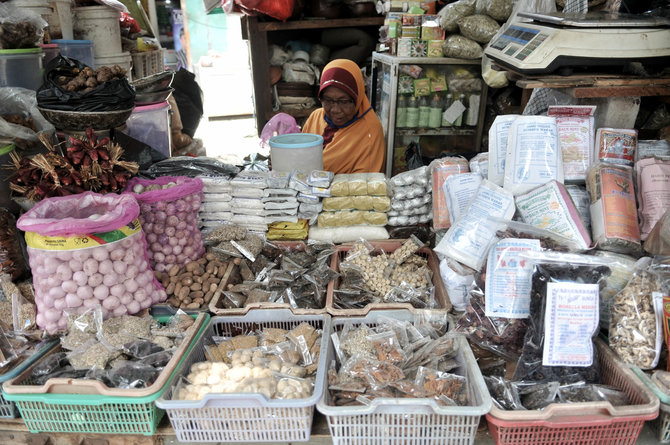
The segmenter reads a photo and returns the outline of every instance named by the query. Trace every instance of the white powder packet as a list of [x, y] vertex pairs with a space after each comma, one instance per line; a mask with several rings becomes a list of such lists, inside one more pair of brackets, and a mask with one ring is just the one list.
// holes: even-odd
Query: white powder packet
[[482, 176], [478, 173], [461, 173], [463, 174], [454, 175], [447, 177], [443, 185], [444, 191], [447, 201], [447, 205], [450, 221], [452, 225], [460, 216], [465, 210], [476, 193], [483, 180]]
[[670, 160], [665, 160], [657, 158], [644, 158], [635, 163], [635, 168], [637, 184], [637, 199], [639, 208], [638, 212], [640, 219], [640, 236], [641, 240], [646, 240], [653, 228], [670, 206]]
[[233, 188], [238, 187], [245, 187], [258, 188], [262, 189], [267, 187], [267, 180], [268, 172], [260, 171], [247, 170], [241, 172], [234, 178], [229, 182]]
[[489, 152], [482, 152], [473, 157], [469, 162], [470, 167], [470, 171], [474, 173], [479, 173], [484, 179], [488, 179], [489, 161]]
[[558, 142], [558, 129], [555, 117], [535, 116], [523, 116], [516, 119], [510, 127], [505, 165], [504, 188], [516, 195], [525, 193], [552, 180], [563, 183], [564, 178], [561, 151]]
[[505, 220], [511, 220], [515, 211], [514, 199], [511, 193], [487, 180], [483, 180], [476, 194], [463, 214], [450, 228], [434, 250], [443, 255], [454, 259], [478, 271], [482, 268], [489, 250], [496, 240], [496, 232], [504, 228], [504, 223], [492, 223], [489, 217]]
[[489, 131], [488, 180], [499, 186], [503, 186], [504, 182], [505, 167], [509, 129], [514, 121], [520, 116], [514, 114], [512, 115], [501, 115], [496, 117]]

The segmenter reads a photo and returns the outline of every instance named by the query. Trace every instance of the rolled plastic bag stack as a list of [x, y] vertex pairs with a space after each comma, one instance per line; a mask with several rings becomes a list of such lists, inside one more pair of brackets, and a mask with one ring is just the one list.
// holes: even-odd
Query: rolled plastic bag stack
[[265, 191], [268, 187], [268, 179], [269, 173], [264, 171], [243, 171], [230, 181], [232, 198], [230, 202], [233, 223], [244, 227], [251, 231], [258, 232], [267, 232], [268, 228], [264, 214], [265, 206], [263, 199], [265, 196]]
[[387, 194], [388, 189], [385, 177], [382, 173], [357, 173], [355, 174], [340, 174], [335, 176], [331, 185], [330, 197], [323, 199], [323, 210], [318, 217], [318, 228], [367, 225], [374, 226], [385, 226], [388, 220], [387, 213], [391, 208], [391, 201]]
[[299, 191], [297, 189], [303, 186], [307, 189], [306, 180], [305, 175], [297, 171], [291, 173], [283, 172], [271, 171], [268, 176], [268, 188], [265, 189], [262, 201], [264, 206], [263, 215], [265, 224], [270, 225], [277, 222], [297, 223], [298, 219], [298, 211], [299, 203], [297, 198]]
[[388, 225], [393, 226], [415, 225], [416, 224], [429, 222], [432, 218], [432, 190], [429, 179], [427, 166], [423, 166], [419, 168], [398, 174], [390, 179], [390, 183], [392, 192], [391, 201], [391, 209], [387, 212], [388, 218]]
[[232, 193], [232, 188], [229, 177], [200, 177], [203, 183], [203, 199], [198, 216], [198, 221], [200, 229], [205, 232], [211, 231], [222, 224], [231, 223], [233, 216], [231, 202], [233, 198]]

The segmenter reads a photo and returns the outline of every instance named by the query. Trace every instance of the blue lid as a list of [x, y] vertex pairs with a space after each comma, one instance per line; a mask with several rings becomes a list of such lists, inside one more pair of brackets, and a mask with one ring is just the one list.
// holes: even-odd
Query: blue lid
[[316, 146], [323, 145], [323, 138], [321, 135], [308, 133], [290, 133], [288, 134], [280, 135], [270, 138], [269, 143], [271, 147], [282, 148], [306, 148]]
[[79, 40], [59, 39], [54, 39], [50, 41], [53, 43], [71, 45], [92, 45], [94, 41], [90, 40]]

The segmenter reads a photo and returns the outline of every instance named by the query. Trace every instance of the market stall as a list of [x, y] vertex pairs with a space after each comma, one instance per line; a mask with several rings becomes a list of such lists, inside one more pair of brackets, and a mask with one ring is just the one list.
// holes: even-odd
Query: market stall
[[[528, 53], [543, 48], [542, 32], [515, 35], [520, 24], [514, 2], [457, 0], [432, 15], [417, 5], [381, 2], [386, 14], [372, 76], [374, 106], [389, 145], [379, 171], [334, 172], [323, 169], [335, 133], [348, 127], [331, 120], [322, 134], [303, 133], [288, 116], [274, 116], [262, 134], [271, 155], [234, 166], [209, 157], [170, 157], [170, 121], [166, 110], [174, 73], [167, 71], [128, 81], [129, 67], [98, 62], [122, 56], [122, 45], [96, 46], [92, 63], [60, 53], [48, 63], [34, 90], [6, 83], [0, 91], [0, 158], [8, 168], [0, 206], [0, 443], [161, 443], [242, 442], [516, 444], [634, 444], [641, 437], [670, 441], [669, 272], [670, 143], [664, 138], [670, 125], [666, 111], [653, 102], [618, 113], [603, 97], [667, 95], [667, 77], [659, 73], [653, 85], [611, 74], [578, 84], [552, 76], [535, 80], [522, 69], [509, 76], [523, 88], [546, 88], [550, 103], [539, 104], [536, 91], [523, 111], [497, 106], [509, 77], [479, 59], [486, 53], [499, 65], [519, 50], [513, 42], [524, 36]], [[0, 52], [28, 49], [41, 54], [46, 21], [11, 4], [0, 20]], [[349, 87], [350, 95], [322, 98], [324, 108], [342, 110], [367, 101]], [[114, 10], [94, 19], [113, 17], [112, 28], [127, 40], [128, 21]], [[100, 26], [86, 28], [93, 42], [105, 41]], [[89, 10], [76, 12], [83, 30]], [[68, 22], [59, 14], [64, 38]]]

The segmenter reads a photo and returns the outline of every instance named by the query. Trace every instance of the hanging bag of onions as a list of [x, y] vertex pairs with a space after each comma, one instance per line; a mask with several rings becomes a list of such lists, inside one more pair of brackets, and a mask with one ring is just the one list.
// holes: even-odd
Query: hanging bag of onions
[[101, 194], [86, 192], [81, 194], [44, 199], [18, 219], [17, 227], [26, 232], [25, 236], [34, 285], [37, 310], [36, 322], [39, 327], [50, 332], [66, 328], [67, 314], [81, 313], [101, 303], [104, 316], [119, 316], [136, 313], [167, 298], [165, 290], [155, 278], [148, 261], [145, 237], [139, 222], [139, 205], [132, 195]]
[[126, 192], [132, 194], [140, 204], [140, 222], [147, 235], [147, 248], [151, 267], [157, 272], [168, 272], [175, 264], [180, 268], [188, 262], [197, 260], [205, 253], [197, 217], [203, 197], [203, 185], [202, 180], [198, 178], [164, 176], [152, 180], [135, 177], [128, 182]]

